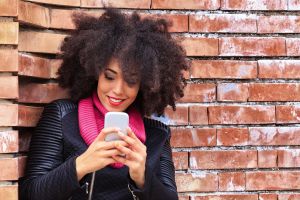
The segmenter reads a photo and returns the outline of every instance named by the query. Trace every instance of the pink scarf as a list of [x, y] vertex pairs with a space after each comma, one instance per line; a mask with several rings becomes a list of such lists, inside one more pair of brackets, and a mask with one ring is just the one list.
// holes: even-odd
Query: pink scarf
[[[79, 127], [81, 136], [84, 140], [87, 145], [91, 144], [104, 127], [104, 115], [108, 112], [102, 104], [99, 99], [96, 90], [90, 97], [83, 99], [79, 101], [78, 110]], [[141, 142], [145, 143], [146, 137], [143, 120], [141, 115], [135, 107], [131, 106], [127, 109], [127, 113], [129, 116], [129, 126], [136, 135], [140, 140]], [[115, 168], [119, 168], [123, 167], [123, 163], [115, 163], [110, 166]]]

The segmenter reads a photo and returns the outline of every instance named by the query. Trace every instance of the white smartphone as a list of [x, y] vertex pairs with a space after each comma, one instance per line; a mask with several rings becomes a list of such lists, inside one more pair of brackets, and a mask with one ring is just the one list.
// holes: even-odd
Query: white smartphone
[[[113, 127], [116, 128], [120, 128], [121, 132], [127, 135], [127, 130], [126, 130], [129, 125], [129, 117], [127, 113], [123, 112], [107, 112], [105, 115], [104, 129], [105, 128]], [[121, 140], [118, 135], [117, 133], [109, 133], [111, 134], [107, 134], [105, 138], [105, 141], [108, 141]]]

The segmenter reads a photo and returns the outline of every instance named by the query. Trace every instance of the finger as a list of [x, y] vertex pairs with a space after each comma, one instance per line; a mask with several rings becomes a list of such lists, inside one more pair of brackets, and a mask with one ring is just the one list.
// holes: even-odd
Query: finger
[[130, 137], [136, 140], [140, 141], [130, 127], [126, 127], [128, 128], [126, 129], [129, 137]]
[[126, 155], [126, 159], [128, 160], [132, 160], [139, 161], [139, 157], [142, 157], [140, 156], [139, 155], [139, 154], [131, 150], [131, 149], [124, 146], [118, 145], [117, 148], [119, 151]]
[[125, 146], [129, 146], [127, 145], [129, 144], [124, 141], [120, 140], [116, 140], [116, 141], [103, 142], [98, 146], [97, 150], [102, 150], [115, 149], [117, 145]]
[[100, 152], [98, 154], [99, 157], [104, 157], [108, 158], [114, 156], [122, 154], [122, 152], [118, 149], [110, 149], [112, 150], [108, 150]]
[[95, 140], [101, 141], [105, 141], [104, 140], [107, 134], [117, 132], [121, 130], [119, 128], [109, 127], [110, 128], [105, 128], [101, 130], [101, 131], [98, 135]]
[[121, 156], [117, 156], [119, 155], [115, 156], [112, 156], [112, 157], [115, 161], [116, 162], [122, 163], [123, 164], [129, 167], [130, 163], [130, 161], [128, 161], [125, 157]]

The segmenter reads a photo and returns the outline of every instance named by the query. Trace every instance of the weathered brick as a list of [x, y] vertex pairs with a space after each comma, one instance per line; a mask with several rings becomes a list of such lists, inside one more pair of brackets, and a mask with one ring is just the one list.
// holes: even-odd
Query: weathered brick
[[277, 198], [277, 194], [265, 193], [260, 193], [259, 195], [259, 199], [257, 200], [279, 200]]
[[288, 0], [288, 10], [300, 10], [300, 4], [299, 0]]
[[0, 66], [0, 71], [5, 72], [14, 72], [18, 71], [18, 51], [15, 49], [0, 49], [0, 61], [1, 59]]
[[80, 5], [80, 0], [28, 0], [28, 1], [40, 3], [49, 4], [59, 5], [68, 6], [74, 6], [79, 7]]
[[180, 99], [180, 102], [212, 102], [216, 100], [216, 87], [214, 83], [203, 83], [199, 84], [189, 83], [191, 84], [187, 84], [187, 86], [184, 90], [184, 97]]
[[188, 107], [186, 106], [181, 106], [177, 105], [176, 107], [176, 111], [174, 112], [171, 107], [167, 107], [165, 111], [165, 114], [167, 122], [165, 123], [172, 125], [187, 125], [188, 123]]
[[300, 84], [298, 83], [251, 83], [249, 87], [249, 92], [250, 96], [249, 97], [249, 101], [299, 101], [300, 99]]
[[227, 128], [223, 127], [225, 128], [218, 128], [217, 131], [217, 145], [220, 146], [244, 146], [248, 144], [248, 140], [249, 134], [248, 128]]
[[300, 31], [300, 27], [297, 25], [300, 19], [300, 17], [298, 16], [293, 15], [289, 15], [287, 16], [259, 16], [257, 22], [258, 29], [258, 33], [299, 33]]
[[295, 168], [300, 167], [300, 149], [287, 149], [285, 150], [278, 150], [278, 167], [287, 168]]
[[186, 51], [187, 56], [217, 56], [218, 54], [218, 39], [216, 38], [191, 38], [185, 37], [187, 38], [182, 38], [181, 44], [184, 48]]
[[17, 126], [18, 124], [18, 105], [16, 104], [1, 103], [0, 106], [0, 126]]
[[57, 72], [61, 65], [62, 61], [63, 60], [57, 59], [51, 59], [50, 61], [49, 59], [51, 68], [50, 74], [50, 78], [56, 78], [58, 77]]
[[0, 94], [0, 100], [1, 98], [10, 99], [17, 99], [18, 97], [18, 77], [16, 76], [0, 76], [0, 83], [1, 87]]
[[54, 100], [63, 98], [67, 98], [69, 97], [67, 89], [62, 89], [58, 84], [54, 83], [42, 84], [34, 83], [30, 83], [26, 84], [24, 83], [20, 85], [19, 90], [19, 102], [36, 103], [48, 103]]
[[249, 92], [248, 87], [249, 89], [249, 84], [247, 83], [221, 83], [217, 85], [217, 100], [220, 101], [236, 101], [245, 102], [247, 101], [249, 96]]
[[220, 38], [220, 55], [223, 56], [286, 56], [285, 39], [281, 37], [274, 38], [270, 37], [222, 37], [224, 38]]
[[[256, 16], [254, 15], [238, 14], [202, 14], [199, 13], [197, 14], [190, 15], [189, 22], [189, 31], [192, 32], [203, 32], [207, 33], [212, 32], [222, 32], [226, 33], [230, 32], [243, 33], [255, 33], [257, 32], [256, 23]], [[236, 25], [239, 24], [238, 26]]]
[[192, 125], [199, 124], [204, 125], [208, 124], [208, 115], [207, 106], [194, 105], [190, 105], [192, 106], [189, 106], [189, 120], [190, 124], [194, 124]]
[[18, 185], [1, 185], [0, 188], [0, 199], [10, 200], [14, 200], [18, 199]]
[[17, 16], [18, 14], [18, 0], [1, 0], [0, 3], [0, 16]]
[[224, 172], [218, 174], [219, 180], [219, 191], [244, 191], [245, 189], [245, 173], [243, 172]]
[[18, 135], [18, 131], [0, 131], [0, 153], [13, 153], [18, 152], [19, 148], [19, 144], [18, 146], [19, 140]]
[[300, 121], [300, 106], [298, 105], [277, 105], [276, 108], [276, 122], [279, 123], [299, 123]]
[[227, 169], [236, 168], [234, 169], [243, 168], [256, 168], [257, 166], [257, 151], [253, 150], [229, 150], [225, 151], [219, 150], [214, 151], [208, 150], [205, 150], [201, 151], [192, 151], [190, 154], [190, 168], [193, 169]]
[[17, 45], [18, 43], [19, 24], [18, 22], [17, 22], [0, 22], [0, 44], [6, 44]]
[[261, 150], [259, 151], [258, 152], [258, 167], [261, 168], [273, 168], [277, 167], [277, 150]]
[[50, 20], [49, 9], [45, 7], [32, 3], [21, 1], [19, 1], [19, 11], [18, 20], [21, 22], [36, 26], [48, 28], [49, 26]]
[[222, 0], [221, 7], [222, 10], [286, 10], [287, 8], [287, 0]]
[[300, 194], [298, 193], [294, 193], [292, 194], [278, 194], [278, 199], [275, 200], [296, 200], [300, 199]]
[[212, 128], [195, 128], [191, 129], [185, 128], [174, 128], [173, 130], [172, 128], [171, 146], [174, 147], [189, 147], [210, 146], [215, 146], [216, 144], [216, 129]]
[[246, 190], [252, 191], [255, 190], [293, 190], [300, 189], [300, 172], [298, 171], [264, 171], [262, 172], [258, 171], [256, 172], [246, 172]]
[[180, 0], [152, 0], [152, 9], [187, 9], [206, 10], [215, 10], [219, 8], [220, 6], [220, 2], [217, 0], [186, 0], [184, 3]]
[[248, 144], [251, 145], [299, 145], [300, 143], [300, 127], [249, 127], [249, 139]]
[[257, 200], [258, 196], [257, 194], [223, 194], [215, 195], [207, 194], [209, 195], [201, 196], [197, 196], [192, 200]]
[[176, 174], [175, 179], [176, 177], [177, 188], [178, 192], [202, 192], [213, 191], [217, 191], [218, 187], [218, 178], [217, 174], [213, 173], [200, 172], [198, 173], [190, 173], [186, 174], [180, 173]]
[[[81, 7], [93, 7], [102, 8], [105, 6], [109, 6], [117, 8], [133, 8], [148, 9], [150, 8], [151, 0], [133, 0], [129, 1], [125, 0], [109, 0], [105, 1], [101, 0], [81, 0]], [[104, 3], [105, 5], [102, 4]]]
[[18, 122], [19, 126], [26, 127], [32, 127], [36, 126], [39, 119], [42, 113], [43, 109], [42, 107], [37, 107], [29, 106], [19, 105], [19, 109], [18, 114], [19, 112], [19, 117]]
[[14, 180], [18, 180], [19, 176], [18, 167], [18, 158], [1, 158], [0, 161], [0, 180], [5, 181]]
[[258, 78], [263, 78], [274, 79], [278, 78], [287, 79], [295, 79], [300, 78], [300, 61], [298, 60], [259, 60], [258, 63], [258, 72], [259, 70]]
[[286, 46], [287, 56], [300, 56], [300, 39], [298, 38], [286, 38]]
[[172, 153], [174, 165], [176, 170], [180, 170], [187, 169], [188, 167], [188, 152], [174, 152]]
[[21, 31], [19, 34], [20, 39], [18, 47], [19, 51], [24, 51], [42, 53], [48, 53], [55, 54], [60, 52], [60, 47], [61, 43], [66, 36], [66, 35], [62, 34], [52, 33], [39, 32], [27, 31]]
[[191, 65], [191, 78], [209, 78], [207, 79], [213, 78], [228, 79], [226, 78], [235, 79], [247, 79], [256, 78], [257, 76], [257, 62], [255, 61], [247, 61], [219, 60], [192, 60]]
[[227, 105], [225, 106], [219, 105], [217, 106], [212, 106], [208, 107], [209, 119], [209, 124], [263, 124], [274, 123], [275, 121], [275, 106], [270, 106], [250, 105], [252, 106], [246, 105]]
[[18, 74], [24, 76], [36, 77], [41, 78], [51, 78], [51, 69], [50, 60], [45, 58], [29, 55], [23, 54], [19, 54], [19, 69]]

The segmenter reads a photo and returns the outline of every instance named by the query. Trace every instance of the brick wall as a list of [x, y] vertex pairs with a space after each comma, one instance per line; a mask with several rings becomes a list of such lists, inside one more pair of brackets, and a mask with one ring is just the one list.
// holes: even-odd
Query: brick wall
[[[137, 10], [145, 16], [153, 16], [160, 15], [172, 20], [175, 24], [171, 29], [174, 37], [178, 37], [185, 48], [192, 65], [191, 69], [186, 75], [188, 82], [184, 98], [178, 103], [176, 113], [167, 108], [173, 135], [171, 140], [176, 171], [176, 180], [181, 200], [293, 200], [300, 199], [300, 96], [300, 38], [300, 1], [295, 0], [117, 0], [107, 0], [111, 5], [128, 11]], [[98, 16], [102, 13], [102, 0], [0, 0], [0, 183], [0, 199], [17, 199], [18, 179], [23, 173], [31, 135], [45, 104], [53, 100], [67, 96], [66, 92], [58, 87], [55, 74], [61, 61], [56, 59], [61, 41], [74, 27], [70, 19], [72, 13], [81, 11]]]

